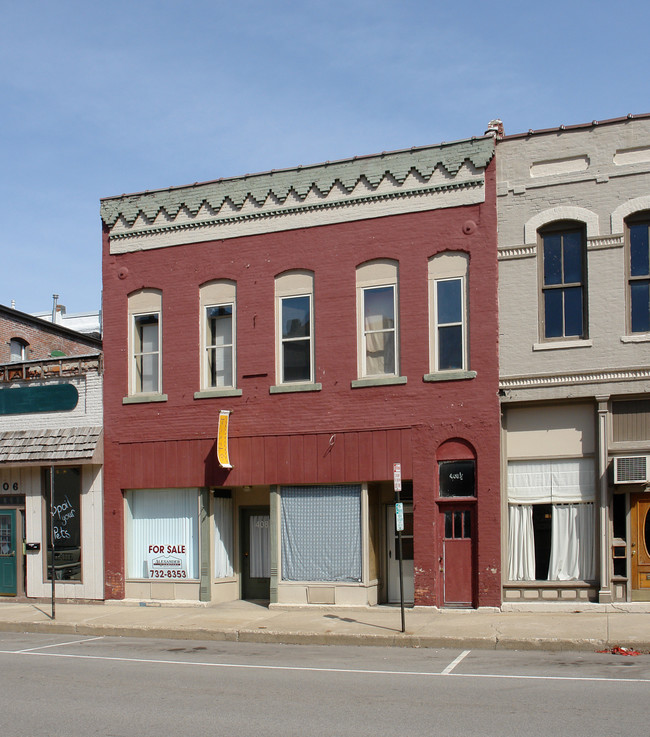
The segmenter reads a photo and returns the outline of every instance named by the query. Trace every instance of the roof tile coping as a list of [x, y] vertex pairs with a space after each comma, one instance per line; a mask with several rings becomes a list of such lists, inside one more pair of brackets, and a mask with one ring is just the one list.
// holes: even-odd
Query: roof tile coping
[[591, 129], [600, 126], [606, 126], [614, 124], [618, 124], [630, 121], [650, 118], [650, 113], [644, 113], [640, 114], [630, 114], [620, 117], [602, 120], [595, 120], [585, 123], [565, 125], [542, 129], [530, 129], [524, 132], [509, 134], [497, 139], [497, 144], [501, 142], [516, 139], [527, 138], [533, 136], [548, 134], [554, 134], [579, 130]]
[[113, 227], [120, 217], [132, 226], [140, 214], [153, 221], [162, 209], [173, 219], [183, 207], [195, 216], [206, 202], [216, 212], [228, 201], [239, 209], [249, 197], [262, 205], [271, 194], [283, 203], [292, 191], [303, 200], [313, 188], [327, 195], [337, 183], [350, 193], [362, 178], [376, 188], [388, 174], [401, 184], [413, 170], [428, 181], [436, 168], [441, 165], [450, 175], [455, 175], [467, 160], [477, 169], [485, 169], [494, 155], [494, 138], [489, 135], [454, 142], [381, 153], [341, 160], [216, 180], [208, 182], [110, 197], [101, 199], [101, 218], [105, 225]]

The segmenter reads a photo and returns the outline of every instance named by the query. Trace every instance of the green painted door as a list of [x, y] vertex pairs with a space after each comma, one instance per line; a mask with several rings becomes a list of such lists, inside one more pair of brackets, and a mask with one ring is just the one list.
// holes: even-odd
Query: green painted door
[[0, 595], [11, 596], [16, 595], [17, 591], [17, 563], [16, 540], [16, 511], [12, 509], [0, 511]]

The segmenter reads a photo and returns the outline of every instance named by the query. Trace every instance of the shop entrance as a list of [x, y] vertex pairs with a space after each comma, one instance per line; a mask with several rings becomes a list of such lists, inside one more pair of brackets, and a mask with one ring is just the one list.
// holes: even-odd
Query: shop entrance
[[445, 606], [468, 607], [473, 606], [474, 573], [473, 558], [473, 548], [474, 508], [447, 508], [443, 511], [444, 527], [442, 570], [443, 580], [443, 597]]
[[631, 577], [632, 599], [646, 601], [650, 600], [650, 494], [632, 494], [630, 498], [631, 508]]
[[241, 509], [240, 519], [241, 599], [257, 599], [268, 600], [270, 596], [270, 518], [269, 507], [247, 507]]
[[[409, 604], [414, 602], [414, 561], [413, 528], [413, 505], [404, 503], [404, 529], [402, 533], [403, 579], [404, 601]], [[387, 597], [388, 603], [400, 603], [399, 563], [398, 556], [398, 536], [395, 527], [395, 504], [387, 505], [388, 568], [387, 585]]]
[[16, 541], [17, 537], [16, 532], [16, 510], [12, 509], [0, 511], [0, 595], [7, 596], [15, 596], [17, 593], [17, 560]]

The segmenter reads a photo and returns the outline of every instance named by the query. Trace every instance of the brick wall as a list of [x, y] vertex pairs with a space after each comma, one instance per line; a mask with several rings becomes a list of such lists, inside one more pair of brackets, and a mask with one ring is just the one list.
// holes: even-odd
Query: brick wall
[[[124, 560], [123, 489], [138, 487], [233, 485], [255, 483], [321, 483], [332, 475], [326, 447], [314, 446], [311, 472], [301, 465], [299, 479], [294, 448], [317, 444], [316, 434], [337, 435], [337, 482], [390, 480], [390, 463], [407, 457], [413, 479], [416, 510], [416, 588], [418, 604], [440, 603], [441, 514], [436, 501], [436, 448], [450, 438], [462, 437], [476, 450], [479, 508], [477, 551], [478, 600], [483, 606], [500, 604], [499, 551], [499, 409], [498, 405], [495, 184], [493, 163], [486, 174], [486, 203], [311, 228], [116, 255], [109, 253], [108, 234], [104, 232], [105, 464], [106, 596], [121, 597]], [[356, 266], [378, 257], [399, 262], [400, 372], [407, 384], [351, 389], [357, 375]], [[469, 381], [423, 382], [429, 370], [429, 344], [427, 264], [430, 257], [447, 249], [469, 253], [470, 365], [478, 377]], [[269, 387], [276, 384], [274, 277], [289, 269], [308, 269], [314, 273], [315, 381], [323, 384], [320, 392], [269, 394]], [[199, 286], [217, 277], [237, 282], [237, 384], [243, 396], [194, 400], [200, 384]], [[162, 291], [162, 390], [169, 399], [161, 403], [123, 405], [128, 386], [127, 295], [144, 287]], [[219, 409], [230, 409], [233, 447], [249, 438], [256, 451], [247, 467], [241, 467], [241, 457], [232, 456], [235, 467], [228, 476], [211, 465]], [[378, 461], [360, 475], [359, 456], [366, 451], [345, 437], [368, 432]], [[395, 449], [385, 441], [386, 428], [413, 428], [409, 442]], [[278, 456], [286, 452], [288, 460], [278, 471]], [[478, 227], [463, 229], [472, 220]]]
[[36, 319], [14, 310], [1, 310], [0, 315], [0, 364], [7, 363], [11, 361], [10, 340], [17, 337], [27, 343], [27, 360], [36, 360], [49, 357], [53, 351], [60, 351], [67, 355], [83, 355], [97, 352], [99, 344], [96, 340], [88, 339], [81, 335], [68, 334], [57, 329], [47, 322]]

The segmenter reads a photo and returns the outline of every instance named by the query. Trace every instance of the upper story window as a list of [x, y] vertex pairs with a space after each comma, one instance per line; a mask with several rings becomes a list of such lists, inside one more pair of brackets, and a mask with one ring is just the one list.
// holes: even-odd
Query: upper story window
[[275, 279], [276, 319], [276, 375], [278, 384], [312, 384], [314, 380], [313, 294], [314, 280], [312, 271], [297, 270], [282, 274]]
[[377, 260], [358, 266], [356, 274], [358, 321], [358, 363], [359, 377], [369, 377], [394, 376], [399, 373], [398, 307], [398, 263], [391, 260]]
[[201, 384], [203, 390], [213, 390], [234, 388], [236, 384], [236, 333], [235, 329], [236, 309], [236, 283], [226, 280], [217, 280], [204, 285], [200, 289], [200, 299], [202, 314], [202, 326], [201, 324], [203, 350]]
[[141, 289], [128, 297], [130, 358], [129, 365], [129, 395], [150, 394], [160, 394], [162, 385], [161, 362], [162, 349], [161, 334], [162, 295], [159, 291], [151, 289]]
[[545, 339], [587, 338], [586, 264], [586, 243], [584, 227], [579, 223], [566, 221], [554, 224], [540, 232], [541, 246], [541, 333]]
[[10, 341], [10, 362], [17, 362], [27, 360], [27, 342], [20, 338], [12, 338]]
[[462, 253], [448, 253], [440, 254], [430, 259], [428, 266], [430, 316], [431, 331], [430, 352], [430, 364], [432, 372], [457, 371], [468, 370], [467, 290], [468, 256]]
[[629, 333], [643, 333], [650, 332], [650, 213], [646, 212], [629, 219], [627, 223], [628, 283], [628, 316]]

